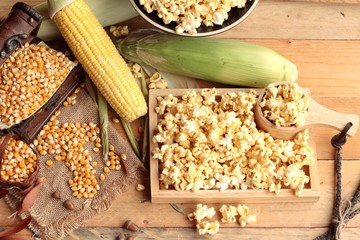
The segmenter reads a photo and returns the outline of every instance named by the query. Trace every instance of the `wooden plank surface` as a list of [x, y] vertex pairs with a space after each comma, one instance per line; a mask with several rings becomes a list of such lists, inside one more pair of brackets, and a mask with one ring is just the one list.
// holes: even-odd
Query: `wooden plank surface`
[[[300, 0], [262, 0], [248, 18], [239, 25], [229, 31], [217, 36], [224, 38], [258, 38], [262, 39], [266, 38], [273, 39], [342, 39], [346, 40], [353, 39], [360, 39], [360, 4], [360, 0], [308, 0], [304, 1]], [[6, 17], [11, 8], [12, 4], [16, 2], [15, 0], [10, 0], [6, 1], [0, 1], [0, 17]], [[144, 20], [139, 17], [132, 20], [130, 26], [136, 28], [144, 26], [150, 27]], [[32, 6], [42, 3], [45, 0], [26, 0], [25, 2]]]
[[[339, 112], [360, 114], [360, 0], [263, 0], [249, 17], [241, 24], [231, 30], [216, 37], [237, 39], [270, 47], [295, 63], [299, 70], [299, 84], [310, 89], [314, 99], [326, 107]], [[317, 151], [319, 162], [320, 188], [320, 200], [314, 203], [278, 203], [248, 204], [252, 213], [257, 213], [257, 222], [245, 228], [239, 229], [238, 225], [222, 225], [220, 231], [213, 239], [312, 239], [325, 231], [331, 221], [334, 192], [334, 150], [329, 141], [337, 131], [318, 127], [315, 131]], [[128, 218], [145, 228], [145, 232], [135, 234], [136, 239], [209, 239], [205, 237], [199, 237], [194, 230], [194, 225], [167, 204], [154, 204], [150, 202], [149, 179], [147, 175], [140, 180], [147, 187], [145, 192], [137, 192], [134, 186], [113, 202], [108, 211], [101, 213], [84, 223], [84, 227], [77, 230], [65, 239], [114, 239], [120, 232], [131, 234], [120, 227]], [[347, 198], [351, 197], [359, 183], [360, 161], [360, 132], [349, 139], [343, 149], [343, 196]], [[360, 216], [357, 216], [348, 223], [342, 233], [343, 239], [360, 239]], [[12, 213], [4, 203], [0, 200], [0, 227], [10, 223], [9, 217]], [[0, 1], [0, 17], [6, 16], [15, 0]], [[133, 28], [150, 27], [142, 19], [136, 18], [128, 22]], [[195, 209], [195, 204], [180, 204], [187, 214]], [[23, 0], [33, 6], [44, 0]], [[29, 235], [29, 231], [23, 231], [22, 235]], [[210, 206], [219, 207], [219, 203]]]

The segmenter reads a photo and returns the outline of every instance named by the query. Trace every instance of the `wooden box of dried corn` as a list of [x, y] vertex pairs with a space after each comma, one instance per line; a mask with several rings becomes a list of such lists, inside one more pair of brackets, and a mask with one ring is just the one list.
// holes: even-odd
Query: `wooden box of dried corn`
[[267, 133], [257, 128], [254, 119], [254, 107], [258, 94], [259, 89], [172, 89], [150, 90], [149, 95], [149, 123], [151, 199], [153, 203], [190, 203], [279, 202], [306, 202], [317, 201], [320, 197], [318, 168], [316, 154], [316, 147], [311, 129], [301, 132], [292, 140], [274, 139]]

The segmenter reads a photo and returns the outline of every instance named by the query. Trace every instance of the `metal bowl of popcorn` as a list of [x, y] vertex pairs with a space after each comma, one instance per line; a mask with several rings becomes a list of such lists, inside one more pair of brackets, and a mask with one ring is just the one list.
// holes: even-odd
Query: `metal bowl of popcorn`
[[259, 0], [224, 0], [190, 1], [186, 0], [182, 1], [176, 0], [129, 0], [137, 12], [147, 21], [154, 26], [166, 32], [172, 33], [185, 36], [191, 36], [196, 37], [213, 35], [221, 33], [232, 28], [244, 20], [255, 8]]

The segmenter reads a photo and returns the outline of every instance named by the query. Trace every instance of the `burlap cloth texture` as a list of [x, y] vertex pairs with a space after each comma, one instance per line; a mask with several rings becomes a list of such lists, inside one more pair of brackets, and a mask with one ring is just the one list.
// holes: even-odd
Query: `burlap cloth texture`
[[[68, 180], [73, 178], [72, 173], [65, 165], [63, 161], [59, 161], [53, 160], [54, 164], [50, 167], [46, 165], [46, 161], [50, 159], [54, 159], [55, 155], [39, 156], [39, 162], [40, 166], [39, 177], [46, 177], [46, 182], [31, 209], [27, 212], [19, 216], [24, 219], [29, 213], [33, 219], [28, 227], [40, 238], [48, 240], [55, 239], [61, 239], [67, 236], [71, 232], [83, 224], [85, 220], [89, 219], [96, 214], [109, 208], [113, 199], [122, 193], [127, 190], [128, 186], [135, 181], [141, 172], [141, 163], [127, 143], [117, 132], [112, 123], [109, 123], [109, 138], [110, 144], [114, 145], [116, 154], [126, 153], [127, 159], [124, 163], [126, 167], [126, 175], [123, 169], [119, 170], [112, 170], [106, 175], [106, 179], [103, 181], [98, 180], [100, 188], [94, 198], [90, 199], [83, 198], [79, 199], [72, 196], [72, 192], [68, 184]], [[87, 123], [92, 122], [99, 124], [99, 120], [97, 106], [85, 89], [82, 89], [77, 96], [77, 103], [74, 105], [60, 108], [61, 112], [57, 119], [62, 123], [69, 122]], [[91, 153], [93, 160], [99, 162], [96, 168], [96, 176], [99, 180], [99, 175], [103, 173], [104, 163], [102, 156], [101, 151], [97, 154], [93, 151], [94, 143], [87, 143], [85, 146]], [[6, 198], [6, 202], [14, 212], [19, 203], [19, 198], [13, 190]], [[71, 199], [75, 206], [75, 210], [68, 210], [63, 206], [63, 202], [68, 199]], [[61, 192], [61, 199], [55, 199], [51, 196], [54, 191]]]

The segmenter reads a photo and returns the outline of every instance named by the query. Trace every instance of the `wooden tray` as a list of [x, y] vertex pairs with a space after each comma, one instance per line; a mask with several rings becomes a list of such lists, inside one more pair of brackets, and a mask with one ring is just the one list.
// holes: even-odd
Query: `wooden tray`
[[[310, 181], [302, 191], [303, 195], [300, 197], [296, 196], [293, 190], [291, 189], [282, 188], [279, 194], [272, 193], [267, 190], [255, 190], [251, 189], [243, 190], [236, 190], [228, 189], [221, 192], [217, 189], [211, 190], [200, 190], [196, 192], [188, 191], [183, 191], [160, 189], [159, 186], [159, 169], [158, 160], [154, 159], [150, 155], [150, 170], [151, 192], [151, 201], [154, 203], [235, 203], [239, 202], [244, 203], [254, 202], [258, 203], [273, 202], [314, 202], [318, 200], [320, 196], [320, 189], [319, 176], [314, 136], [310, 128], [310, 145], [314, 151], [315, 157], [315, 162], [306, 169], [303, 170], [310, 176]], [[150, 154], [157, 147], [157, 143], [153, 143], [152, 139], [156, 132], [155, 132], [158, 120], [159, 117], [155, 111], [155, 107], [157, 103], [156, 97], [161, 96], [165, 96], [172, 93], [175, 96], [180, 96], [190, 90], [201, 91], [201, 89], [162, 89], [158, 90], [149, 90], [149, 130]], [[238, 92], [239, 91], [249, 92], [250, 88], [228, 88], [224, 89], [217, 89], [218, 95], [231, 91]], [[254, 90], [259, 91], [259, 89], [255, 89]]]

